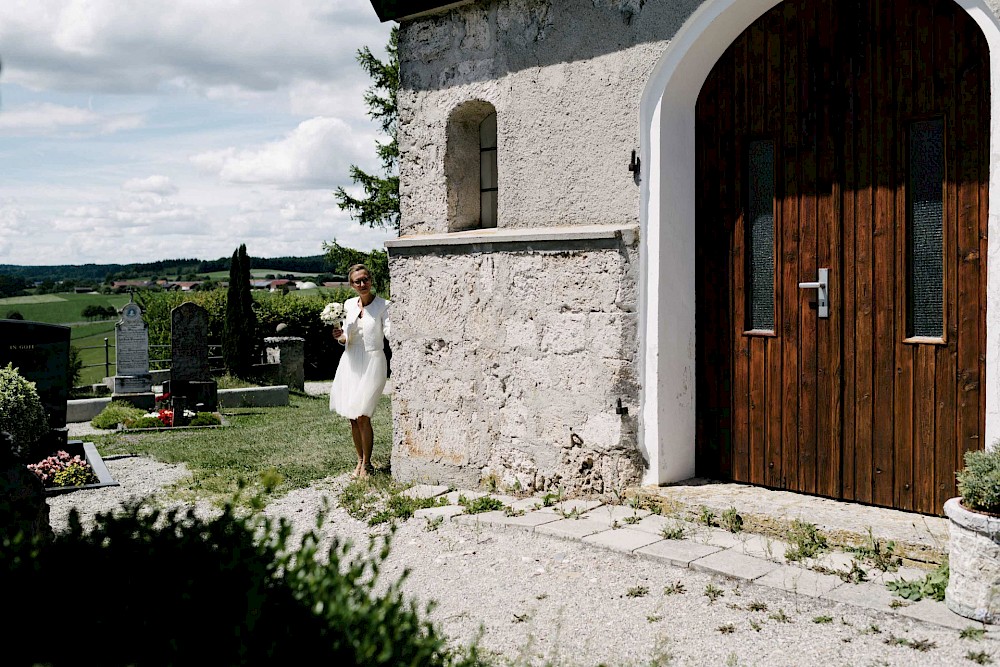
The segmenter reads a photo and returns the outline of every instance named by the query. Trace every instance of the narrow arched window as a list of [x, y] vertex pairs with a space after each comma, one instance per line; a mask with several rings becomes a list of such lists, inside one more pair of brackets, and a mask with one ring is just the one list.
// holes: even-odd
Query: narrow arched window
[[497, 166], [497, 118], [496, 113], [492, 113], [480, 123], [479, 131], [480, 145], [480, 226], [484, 228], [497, 227], [497, 197], [498, 189]]
[[461, 104], [452, 111], [448, 119], [444, 169], [447, 189], [448, 231], [457, 231], [479, 228], [492, 228], [498, 226], [498, 145], [497, 114], [493, 105], [481, 100], [473, 100]]

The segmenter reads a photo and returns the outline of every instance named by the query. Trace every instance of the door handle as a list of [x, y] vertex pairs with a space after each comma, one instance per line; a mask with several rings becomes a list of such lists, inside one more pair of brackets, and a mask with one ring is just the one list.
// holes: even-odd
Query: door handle
[[800, 289], [816, 289], [818, 292], [817, 307], [817, 314], [819, 318], [829, 318], [829, 268], [820, 268], [818, 271], [818, 280], [815, 282], [801, 282], [797, 284]]

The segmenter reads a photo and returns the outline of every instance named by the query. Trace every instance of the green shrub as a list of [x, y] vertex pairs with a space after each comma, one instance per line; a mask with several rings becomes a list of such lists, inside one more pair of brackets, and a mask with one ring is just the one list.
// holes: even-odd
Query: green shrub
[[146, 414], [144, 410], [137, 408], [131, 404], [124, 401], [117, 401], [113, 400], [96, 416], [90, 422], [94, 428], [107, 429], [115, 429], [119, 423], [124, 424], [136, 421], [141, 418]]
[[48, 433], [49, 429], [46, 415], [34, 383], [29, 381], [19, 374], [17, 369], [8, 363], [6, 367], [0, 366], [0, 430], [10, 433], [14, 440], [15, 456], [25, 456], [36, 442]]
[[974, 451], [966, 452], [964, 459], [964, 468], [957, 473], [958, 488], [964, 506], [969, 509], [995, 513], [1000, 513], [1000, 449], [990, 451]]
[[98, 482], [97, 478], [92, 468], [77, 464], [70, 464], [62, 470], [55, 473], [54, 480], [55, 486], [79, 486]]
[[918, 601], [926, 597], [939, 601], [944, 601], [947, 586], [949, 581], [950, 571], [949, 563], [946, 559], [942, 564], [921, 579], [907, 580], [901, 578], [885, 583], [888, 590], [903, 598], [913, 602]]
[[198, 412], [194, 418], [189, 423], [190, 426], [209, 426], [220, 425], [221, 421], [217, 416], [209, 412]]
[[[111, 665], [188, 664], [227, 665], [321, 664], [386, 666], [393, 665], [463, 666], [480, 664], [475, 649], [451, 650], [435, 626], [424, 618], [427, 612], [402, 598], [402, 579], [385, 586], [377, 579], [389, 551], [389, 539], [370, 543], [368, 552], [352, 556], [350, 544], [335, 540], [323, 558], [318, 530], [325, 516], [293, 546], [290, 524], [261, 516], [237, 517], [231, 505], [211, 519], [198, 518], [191, 509], [164, 512], [136, 502], [115, 513], [100, 513], [87, 531], [74, 511], [69, 518], [69, 528], [47, 544], [18, 537], [0, 542], [0, 589], [9, 600], [18, 600], [18, 612], [5, 621], [6, 636], [18, 637], [4, 648], [5, 664], [76, 664], [81, 657], [79, 641], [52, 641], [53, 628], [71, 628], [75, 637], [114, 637], [100, 643], [100, 662]], [[73, 604], [51, 604], [51, 598], [38, 592], [51, 590], [53, 573], [108, 573], [86, 599], [86, 614]]]
[[135, 419], [130, 419], [123, 422], [126, 428], [133, 429], [156, 428], [160, 428], [164, 426], [163, 422], [159, 419], [155, 417], [150, 417], [145, 414]]

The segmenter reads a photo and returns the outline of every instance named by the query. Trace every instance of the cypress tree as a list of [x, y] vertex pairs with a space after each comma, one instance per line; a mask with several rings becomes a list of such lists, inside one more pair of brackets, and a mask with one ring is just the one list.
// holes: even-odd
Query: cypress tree
[[223, 337], [222, 348], [224, 365], [229, 372], [238, 377], [247, 378], [253, 365], [257, 342], [257, 319], [252, 307], [253, 301], [250, 282], [250, 261], [244, 243], [233, 253], [230, 265], [229, 285], [227, 292], [226, 315], [223, 325]]

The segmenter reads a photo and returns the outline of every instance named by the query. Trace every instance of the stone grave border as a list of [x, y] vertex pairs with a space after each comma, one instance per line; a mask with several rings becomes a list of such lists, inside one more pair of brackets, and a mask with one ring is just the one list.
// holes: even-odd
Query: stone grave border
[[101, 488], [121, 485], [112, 477], [97, 449], [93, 443], [79, 440], [68, 440], [65, 449], [71, 456], [79, 455], [86, 460], [93, 470], [98, 479], [97, 483], [75, 486], [45, 487], [45, 496], [52, 496], [87, 489]]

